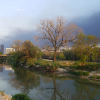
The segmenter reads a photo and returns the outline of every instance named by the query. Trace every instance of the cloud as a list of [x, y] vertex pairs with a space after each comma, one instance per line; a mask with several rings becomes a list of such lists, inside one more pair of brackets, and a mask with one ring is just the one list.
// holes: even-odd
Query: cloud
[[10, 31], [9, 35], [5, 36], [4, 38], [0, 39], [2, 42], [1, 44], [5, 44], [4, 45], [5, 48], [10, 47], [10, 44], [12, 44], [14, 40], [20, 40], [24, 41], [29, 40], [33, 42], [33, 44], [37, 45], [38, 42], [35, 42], [33, 38], [35, 38], [33, 37], [39, 34], [36, 30], [24, 30], [20, 28], [16, 28], [18, 29], [14, 29], [11, 33]]
[[17, 9], [17, 11], [25, 11], [25, 9]]
[[27, 11], [25, 9], [21, 8], [22, 9], [18, 8], [10, 7], [12, 9], [18, 11]]
[[96, 13], [95, 13], [91, 16], [87, 18], [79, 18], [73, 19], [76, 21], [74, 21], [78, 26], [83, 28], [84, 32], [84, 33], [97, 36], [98, 37], [100, 37], [100, 12]]

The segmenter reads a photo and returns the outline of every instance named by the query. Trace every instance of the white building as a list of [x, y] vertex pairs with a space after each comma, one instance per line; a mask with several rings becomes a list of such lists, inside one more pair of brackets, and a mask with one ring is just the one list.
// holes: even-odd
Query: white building
[[16, 51], [12, 48], [6, 48], [6, 54], [8, 54], [14, 51]]

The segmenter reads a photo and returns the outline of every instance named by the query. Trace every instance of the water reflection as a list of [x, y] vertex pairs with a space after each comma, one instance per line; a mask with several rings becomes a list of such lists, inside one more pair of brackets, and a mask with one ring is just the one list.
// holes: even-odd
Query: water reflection
[[5, 65], [5, 70], [13, 70], [11, 65]]
[[4, 64], [0, 64], [0, 72], [3, 72], [3, 68]]
[[[14, 71], [10, 71], [11, 70], [12, 70], [11, 66], [7, 65], [4, 65], [5, 67], [5, 71], [9, 71], [9, 72], [7, 75], [11, 76], [10, 77], [8, 80], [9, 84], [7, 84], [12, 86], [11, 91], [15, 91], [19, 90], [20, 92], [28, 94], [30, 97], [35, 99], [36, 100], [99, 100], [100, 96], [100, 83], [95, 82], [93, 81], [85, 80], [73, 77], [64, 77], [62, 78], [58, 77], [55, 75], [42, 72], [31, 71], [20, 67], [16, 68], [15, 66], [13, 69]], [[1, 70], [3, 72], [4, 67], [1, 67], [2, 65], [0, 65]]]
[[0, 67], [0, 72], [3, 72], [3, 67]]
[[46, 99], [51, 100], [68, 100], [65, 98], [68, 98], [69, 93], [68, 89], [63, 89], [62, 91], [61, 87], [63, 83], [64, 82], [57, 83], [55, 79], [53, 79], [53, 87], [43, 87], [45, 88], [41, 87], [41, 92], [43, 97], [44, 96]]
[[6, 63], [1, 63], [0, 66], [0, 72], [2, 72], [6, 70], [13, 70], [11, 65], [7, 65]]
[[[75, 88], [76, 86], [76, 90], [74, 96], [73, 94], [71, 100], [99, 100], [100, 96], [100, 84], [95, 84], [88, 82], [83, 82], [86, 80], [82, 81], [84, 80], [76, 80], [74, 83]], [[98, 97], [99, 95], [99, 99]], [[97, 95], [98, 95], [98, 96], [97, 97]]]
[[32, 89], [38, 87], [40, 84], [40, 77], [35, 74], [32, 72], [23, 68], [17, 67], [19, 68], [14, 68], [14, 74], [13, 72], [9, 72], [9, 76], [11, 77], [9, 80], [9, 82], [12, 86], [13, 87], [17, 89], [20, 89], [21, 92], [28, 94], [31, 88]]

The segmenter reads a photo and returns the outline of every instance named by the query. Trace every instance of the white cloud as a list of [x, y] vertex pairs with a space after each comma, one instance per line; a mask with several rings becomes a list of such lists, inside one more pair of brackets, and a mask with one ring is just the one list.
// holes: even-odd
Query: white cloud
[[17, 11], [25, 11], [25, 9], [17, 9]]
[[11, 7], [10, 8], [17, 11], [25, 11], [25, 9], [21, 8], [23, 9]]

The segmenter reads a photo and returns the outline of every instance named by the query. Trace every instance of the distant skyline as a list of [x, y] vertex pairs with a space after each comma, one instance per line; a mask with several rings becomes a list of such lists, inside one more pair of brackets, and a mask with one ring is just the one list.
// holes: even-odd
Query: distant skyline
[[25, 40], [29, 40], [36, 44], [33, 39], [33, 36], [38, 35], [39, 33], [37, 30], [37, 25], [39, 24], [40, 20], [48, 18], [53, 19], [54, 19], [59, 16], [61, 16], [65, 17], [68, 21], [69, 22], [73, 22], [78, 25], [78, 26], [83, 28], [84, 32], [84, 33], [88, 34], [95, 35], [98, 37], [100, 37], [100, 0], [0, 0], [0, 44], [4, 44], [5, 48], [8, 48], [13, 41], [13, 40], [17, 40], [19, 39], [25, 41]]

